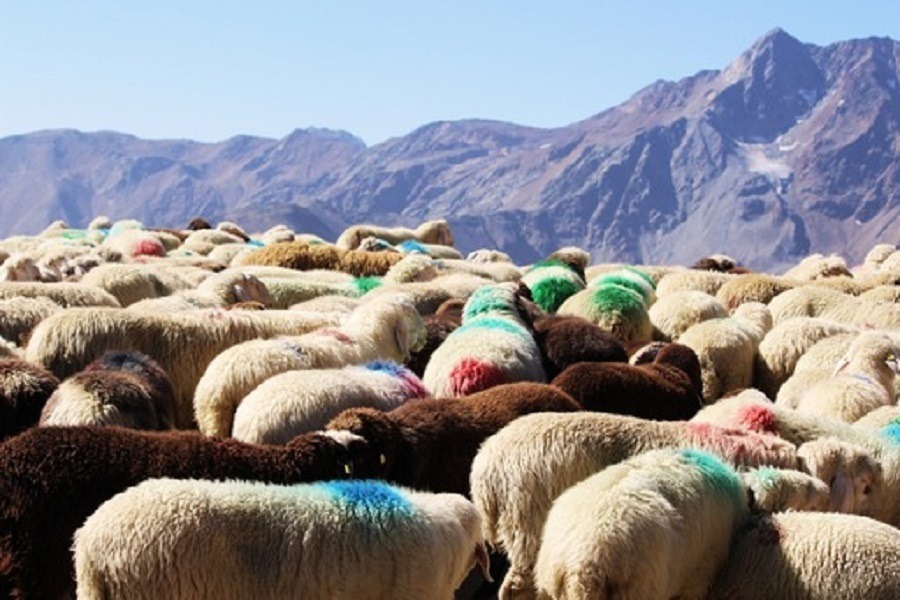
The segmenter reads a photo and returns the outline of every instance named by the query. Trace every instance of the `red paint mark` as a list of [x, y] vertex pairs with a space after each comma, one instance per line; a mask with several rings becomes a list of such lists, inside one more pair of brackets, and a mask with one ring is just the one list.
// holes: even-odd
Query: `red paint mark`
[[475, 359], [467, 358], [459, 362], [451, 371], [449, 375], [450, 383], [450, 394], [455, 397], [466, 396], [476, 392], [509, 382], [507, 375], [493, 364]]
[[156, 256], [161, 257], [165, 256], [165, 250], [160, 241], [148, 239], [142, 239], [134, 246], [134, 256]]
[[778, 424], [773, 411], [769, 407], [758, 405], [747, 405], [739, 408], [737, 412], [738, 424], [754, 432], [762, 432], [776, 434], [778, 433]]

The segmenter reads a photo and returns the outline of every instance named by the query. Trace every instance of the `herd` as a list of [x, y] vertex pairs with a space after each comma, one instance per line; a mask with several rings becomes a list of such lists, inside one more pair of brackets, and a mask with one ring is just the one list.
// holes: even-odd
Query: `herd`
[[566, 599], [899, 598], [900, 590], [900, 250], [892, 243], [877, 244], [856, 267], [837, 255], [812, 254], [781, 275], [754, 272], [723, 253], [700, 258], [692, 266], [593, 264], [586, 250], [566, 246], [525, 267], [496, 250], [481, 249], [462, 257], [446, 220], [426, 221], [416, 228], [354, 225], [333, 243], [280, 225], [258, 234], [196, 218], [183, 230], [97, 217], [83, 230], [56, 221], [40, 234], [0, 239], [0, 597], [42, 599], [179, 598], [515, 598]]

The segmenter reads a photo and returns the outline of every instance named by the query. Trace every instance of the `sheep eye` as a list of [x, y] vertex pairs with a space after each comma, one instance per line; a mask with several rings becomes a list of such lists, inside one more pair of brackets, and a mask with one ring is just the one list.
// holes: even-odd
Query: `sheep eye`
[[863, 489], [863, 494], [866, 495], [870, 494], [872, 490], [870, 485], [865, 485]]
[[379, 460], [381, 465], [385, 465], [386, 463], [386, 457], [384, 454], [380, 454], [379, 456]]

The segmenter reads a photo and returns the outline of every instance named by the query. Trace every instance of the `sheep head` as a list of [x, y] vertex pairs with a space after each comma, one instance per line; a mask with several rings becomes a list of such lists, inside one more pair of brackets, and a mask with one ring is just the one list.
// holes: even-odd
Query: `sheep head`
[[372, 408], [355, 408], [343, 411], [331, 420], [326, 426], [326, 430], [332, 435], [339, 433], [347, 433], [355, 435], [365, 442], [365, 448], [357, 446], [354, 454], [355, 476], [362, 477], [390, 478], [393, 466], [405, 450], [405, 443], [402, 430], [387, 414]]
[[800, 447], [796, 453], [801, 466], [805, 471], [827, 483], [830, 487], [831, 495], [830, 507], [832, 511], [871, 516], [876, 516], [881, 505], [881, 497], [883, 493], [883, 479], [881, 466], [865, 448], [846, 442], [831, 438], [810, 441]]

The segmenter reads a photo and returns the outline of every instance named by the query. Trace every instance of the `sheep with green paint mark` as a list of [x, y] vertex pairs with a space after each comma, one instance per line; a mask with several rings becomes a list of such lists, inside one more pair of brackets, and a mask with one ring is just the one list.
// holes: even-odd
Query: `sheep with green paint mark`
[[537, 263], [523, 276], [521, 281], [530, 289], [533, 301], [545, 311], [549, 313], [555, 313], [565, 300], [585, 288], [585, 281], [569, 265], [557, 260], [550, 260]]
[[618, 285], [632, 290], [640, 294], [644, 302], [648, 309], [656, 302], [657, 298], [654, 281], [649, 275], [638, 269], [633, 267], [624, 267], [624, 268], [604, 274], [591, 281], [589, 285], [595, 287], [610, 284]]
[[622, 343], [642, 341], [650, 341], [652, 337], [652, 324], [649, 317], [647, 306], [643, 296], [634, 289], [611, 283], [594, 286], [590, 286], [568, 298], [560, 307], [556, 314], [583, 317], [613, 335]]
[[429, 598], [449, 600], [476, 562], [486, 575], [489, 564], [481, 535], [479, 515], [470, 502], [460, 495], [419, 492], [375, 481], [355, 480], [292, 485], [275, 485], [256, 482], [150, 479], [119, 494], [104, 503], [75, 534], [74, 553], [78, 597], [86, 600], [106, 598], [233, 599], [330, 598], [335, 599], [384, 598]]
[[427, 389], [436, 397], [461, 397], [501, 384], [522, 381], [546, 382], [546, 375], [542, 365], [540, 352], [534, 339], [529, 313], [518, 294], [518, 286], [512, 282], [481, 287], [473, 293], [463, 308], [462, 325], [450, 333], [446, 340], [434, 351], [426, 367], [422, 378]]
[[633, 599], [666, 598], [705, 598], [719, 567], [726, 562], [731, 537], [749, 515], [747, 493], [735, 470], [707, 452], [685, 449], [651, 451], [605, 469], [573, 486], [556, 499], [547, 517], [535, 568], [535, 578], [538, 598], [614, 598]]
[[756, 512], [779, 512], [787, 510], [828, 511], [830, 504], [831, 494], [829, 486], [817, 477], [794, 469], [781, 469], [767, 466], [763, 466], [741, 473], [741, 477], [749, 495], [751, 509]]

